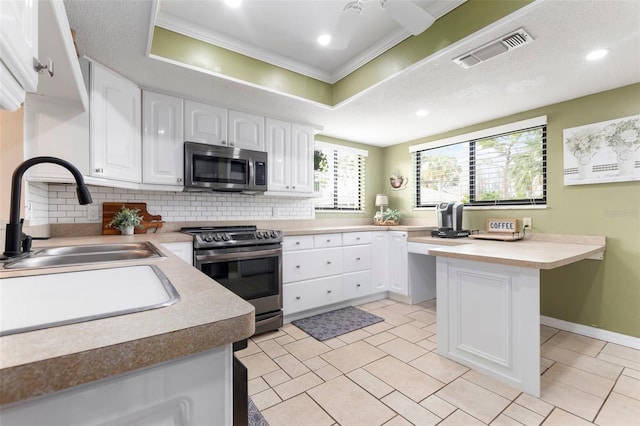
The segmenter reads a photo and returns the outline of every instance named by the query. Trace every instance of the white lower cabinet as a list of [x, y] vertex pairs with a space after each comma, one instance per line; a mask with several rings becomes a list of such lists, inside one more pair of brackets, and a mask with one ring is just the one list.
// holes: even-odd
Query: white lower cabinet
[[193, 266], [193, 242], [173, 242], [171, 243], [163, 243], [162, 245], [174, 254], [176, 255], [189, 264]]
[[285, 252], [283, 256], [283, 283], [287, 283], [307, 280], [319, 277], [341, 274], [342, 270], [342, 248], [330, 248], [328, 249], [316, 249], [307, 251], [291, 252]]
[[84, 385], [78, 386], [3, 408], [0, 412], [0, 425], [72, 425], [107, 424], [114, 425], [139, 424], [232, 425], [232, 349], [231, 344], [194, 355]]
[[353, 299], [366, 296], [372, 293], [372, 283], [371, 276], [372, 278], [371, 270], [359, 271], [361, 272], [347, 273], [342, 275], [342, 295], [345, 300], [349, 299]]
[[[372, 281], [372, 232], [353, 232], [349, 233], [322, 234], [285, 237], [283, 244], [283, 300], [285, 316], [295, 313], [367, 296], [373, 294]], [[378, 292], [386, 291], [386, 287], [377, 291]]]
[[342, 300], [342, 276], [336, 274], [335, 276], [327, 277], [301, 282], [283, 285], [283, 308], [286, 315], [314, 308], [339, 302]]
[[386, 231], [376, 231], [372, 233], [372, 265], [371, 269], [372, 273], [372, 292], [376, 292], [387, 291], [389, 279], [389, 262], [388, 258], [389, 246], [389, 233]]
[[388, 258], [389, 272], [389, 291], [405, 296], [409, 296], [408, 275], [408, 248], [407, 233], [399, 231], [389, 231], [389, 238], [390, 240]]

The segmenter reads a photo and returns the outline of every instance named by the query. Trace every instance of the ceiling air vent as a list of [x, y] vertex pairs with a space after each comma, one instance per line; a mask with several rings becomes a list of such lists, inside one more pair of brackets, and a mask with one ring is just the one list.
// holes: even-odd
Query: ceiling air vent
[[517, 30], [482, 46], [453, 59], [454, 62], [466, 69], [499, 55], [529, 43], [534, 39], [522, 28]]

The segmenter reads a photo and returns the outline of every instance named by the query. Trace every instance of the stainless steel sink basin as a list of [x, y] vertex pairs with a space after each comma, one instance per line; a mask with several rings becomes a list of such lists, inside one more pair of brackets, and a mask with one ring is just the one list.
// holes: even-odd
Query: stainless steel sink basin
[[165, 257], [150, 242], [140, 242], [138, 243], [118, 243], [97, 245], [63, 246], [47, 248], [38, 251], [23, 258], [16, 259], [5, 264], [3, 268], [8, 269], [38, 268], [53, 267], [119, 261], [147, 259], [152, 258]]

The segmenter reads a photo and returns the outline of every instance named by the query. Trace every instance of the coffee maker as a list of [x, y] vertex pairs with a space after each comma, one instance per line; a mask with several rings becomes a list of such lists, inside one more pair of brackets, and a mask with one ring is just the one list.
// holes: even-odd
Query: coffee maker
[[467, 230], [462, 230], [463, 203], [455, 201], [443, 202], [436, 205], [436, 211], [438, 223], [438, 229], [431, 232], [432, 236], [442, 237], [443, 238], [453, 238], [466, 237], [471, 233]]

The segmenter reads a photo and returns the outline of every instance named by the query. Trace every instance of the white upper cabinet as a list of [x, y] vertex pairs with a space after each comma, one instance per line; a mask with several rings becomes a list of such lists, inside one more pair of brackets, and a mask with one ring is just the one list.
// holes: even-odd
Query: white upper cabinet
[[292, 148], [292, 156], [291, 179], [292, 189], [297, 192], [313, 192], [314, 180], [313, 160], [314, 150], [314, 131], [311, 127], [292, 124], [292, 136], [291, 140]]
[[143, 132], [142, 151], [143, 183], [174, 185], [181, 185], [183, 177], [183, 100], [180, 98], [148, 91], [143, 91]]
[[38, 58], [38, 1], [28, 0], [0, 0], [0, 109], [15, 110], [24, 102], [25, 92], [35, 92], [37, 87], [38, 75], [34, 68], [34, 58]]
[[240, 148], [258, 151], [265, 151], [265, 118], [261, 116], [229, 110], [228, 113], [228, 145], [232, 147]]
[[269, 192], [282, 192], [313, 193], [313, 154], [314, 144], [312, 128], [273, 119], [266, 118], [266, 141], [268, 156], [268, 171], [269, 175], [268, 188]]
[[90, 115], [91, 159], [91, 175], [95, 177], [133, 182], [141, 182], [141, 96], [139, 88], [133, 83], [95, 63], [91, 63]]
[[291, 147], [291, 124], [283, 121], [267, 118], [266, 121], [266, 141], [268, 157], [268, 191], [290, 191], [290, 169]]
[[184, 141], [196, 142], [217, 145], [227, 146], [227, 109], [193, 101], [185, 100], [184, 105]]

